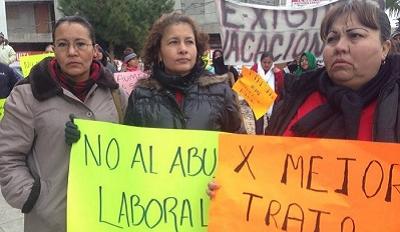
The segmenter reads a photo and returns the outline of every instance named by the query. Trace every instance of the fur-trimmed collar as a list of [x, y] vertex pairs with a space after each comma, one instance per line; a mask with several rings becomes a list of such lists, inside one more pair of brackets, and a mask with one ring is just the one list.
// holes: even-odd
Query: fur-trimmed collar
[[[205, 74], [204, 74], [197, 79], [196, 82], [200, 85], [198, 86], [204, 87], [209, 86], [214, 84], [223, 83], [223, 82], [228, 83], [228, 76], [227, 74], [219, 75], [207, 74], [209, 73]], [[156, 89], [158, 90], [163, 89], [163, 87], [158, 81], [153, 78], [149, 78], [140, 80], [137, 85], [144, 88], [152, 89]]]
[[[20, 82], [19, 81], [18, 85], [25, 84], [30, 84], [32, 91], [33, 95], [38, 101], [42, 101], [50, 98], [56, 95], [62, 95], [63, 91], [61, 86], [58, 82], [54, 81], [50, 74], [48, 70], [49, 64], [52, 58], [46, 58], [40, 62], [33, 67], [28, 77]], [[112, 73], [102, 67], [101, 66], [100, 77], [95, 83], [100, 87], [105, 88], [116, 89], [118, 88], [118, 84], [113, 77]]]

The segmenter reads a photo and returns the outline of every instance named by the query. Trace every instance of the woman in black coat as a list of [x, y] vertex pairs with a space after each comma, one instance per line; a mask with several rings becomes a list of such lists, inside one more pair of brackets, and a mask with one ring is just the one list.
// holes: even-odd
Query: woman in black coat
[[179, 13], [171, 13], [163, 16], [154, 23], [145, 44], [143, 58], [145, 67], [151, 71], [150, 78], [140, 81], [130, 96], [124, 123], [128, 125], [163, 128], [209, 130], [244, 133], [245, 129], [236, 96], [227, 83], [227, 75], [214, 75], [206, 72], [200, 56], [206, 51], [208, 36], [200, 32], [198, 28], [190, 17]]

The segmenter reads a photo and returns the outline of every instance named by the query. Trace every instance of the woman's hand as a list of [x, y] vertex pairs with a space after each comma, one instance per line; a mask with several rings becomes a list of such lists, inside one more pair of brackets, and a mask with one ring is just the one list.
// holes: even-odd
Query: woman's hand
[[80, 138], [80, 132], [77, 125], [74, 122], [75, 115], [71, 114], [68, 116], [70, 117], [70, 121], [67, 121], [65, 125], [65, 140], [68, 145], [72, 145], [72, 144], [77, 142]]
[[221, 186], [214, 180], [208, 183], [208, 189], [206, 190], [207, 194], [210, 198], [211, 199], [213, 199], [216, 195], [217, 191]]

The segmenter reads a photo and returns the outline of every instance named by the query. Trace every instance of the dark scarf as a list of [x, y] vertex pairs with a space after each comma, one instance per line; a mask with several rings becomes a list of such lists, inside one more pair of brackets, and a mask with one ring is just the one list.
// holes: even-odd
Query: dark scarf
[[97, 61], [93, 61], [90, 70], [90, 74], [89, 79], [85, 81], [77, 82], [72, 79], [63, 73], [56, 59], [52, 59], [49, 63], [49, 69], [51, 77], [64, 88], [68, 90], [72, 93], [83, 102], [95, 82], [100, 78], [101, 70], [101, 64]]
[[153, 66], [153, 74], [151, 78], [153, 78], [158, 81], [159, 81], [161, 85], [165, 88], [175, 92], [178, 90], [184, 93], [198, 78], [204, 70], [204, 68], [202, 68], [201, 64], [199, 64], [192, 69], [191, 73], [185, 76], [177, 76], [166, 74], [161, 67], [157, 66]]
[[215, 74], [221, 75], [227, 73], [228, 71], [228, 66], [224, 64], [224, 60], [223, 57], [219, 57], [213, 60], [213, 65], [215, 70]]
[[318, 91], [327, 98], [327, 103], [316, 108], [302, 118], [291, 128], [296, 136], [300, 136], [305, 137], [309, 135], [322, 138], [357, 139], [358, 135], [360, 119], [363, 108], [378, 98], [379, 92], [390, 77], [390, 64], [383, 64], [376, 76], [358, 90], [354, 92], [352, 89], [342, 86], [337, 86], [331, 81], [326, 72], [319, 76]]

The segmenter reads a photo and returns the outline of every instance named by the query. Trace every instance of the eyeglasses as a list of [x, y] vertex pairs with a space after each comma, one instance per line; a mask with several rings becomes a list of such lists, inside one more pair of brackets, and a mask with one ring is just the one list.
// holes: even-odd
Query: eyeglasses
[[[87, 43], [78, 41], [73, 43], [72, 44], [73, 48], [78, 51], [84, 51], [89, 50], [87, 49], [95, 44], [91, 43]], [[68, 50], [70, 48], [71, 44], [72, 43], [66, 42], [59, 42], [54, 44], [56, 50], [58, 50], [64, 52]]]

